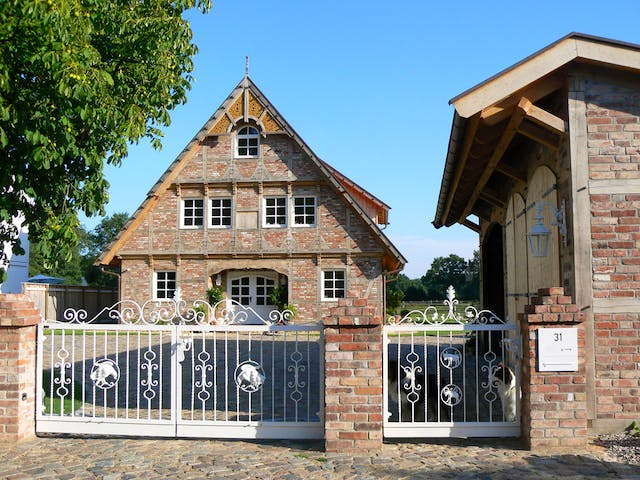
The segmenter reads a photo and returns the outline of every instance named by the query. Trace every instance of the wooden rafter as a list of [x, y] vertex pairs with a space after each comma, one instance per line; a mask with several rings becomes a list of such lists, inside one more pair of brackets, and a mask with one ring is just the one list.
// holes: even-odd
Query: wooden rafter
[[505, 202], [499, 198], [497, 193], [489, 189], [485, 188], [480, 194], [479, 198], [490, 204], [494, 206], [502, 209], [506, 208], [506, 202]]
[[566, 121], [552, 114], [533, 104], [530, 99], [523, 97], [518, 106], [524, 110], [526, 118], [552, 132], [559, 135], [565, 135], [567, 131]]
[[516, 182], [520, 186], [526, 185], [526, 176], [524, 173], [517, 169], [503, 163], [499, 163], [496, 167], [496, 171], [510, 178]]
[[564, 78], [559, 75], [555, 75], [541, 81], [530, 87], [526, 88], [496, 105], [485, 108], [481, 113], [482, 122], [487, 125], [495, 125], [509, 118], [520, 99], [523, 97], [534, 103], [564, 86]]
[[[450, 191], [454, 193], [457, 191], [460, 181], [468, 159], [470, 150], [473, 144], [473, 141], [480, 123], [479, 115], [474, 115], [470, 120], [465, 135], [465, 139], [461, 153], [459, 163], [457, 167]], [[448, 197], [444, 211], [443, 218], [448, 216], [453, 200], [454, 196], [453, 194]]]
[[461, 224], [466, 227], [477, 233], [479, 233], [481, 229], [480, 230], [480, 226], [476, 223], [468, 219], [465, 219]]
[[480, 194], [484, 188], [502, 157], [516, 134], [524, 116], [524, 110], [521, 106], [522, 101], [527, 99], [523, 99], [518, 103], [518, 107], [514, 112], [501, 137], [486, 167], [478, 179], [475, 187], [465, 207], [463, 212], [458, 221], [462, 221], [468, 217], [472, 210], [475, 203], [478, 199]]

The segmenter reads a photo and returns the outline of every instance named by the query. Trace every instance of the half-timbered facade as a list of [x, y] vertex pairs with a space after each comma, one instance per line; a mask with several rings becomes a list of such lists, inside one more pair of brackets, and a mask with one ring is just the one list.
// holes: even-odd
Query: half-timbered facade
[[342, 298], [365, 299], [383, 315], [385, 274], [399, 271], [406, 261], [378, 227], [388, 223], [388, 206], [317, 157], [250, 79], [246, 76], [157, 182], [122, 231], [99, 260], [101, 265], [121, 266], [121, 298], [139, 301], [171, 298], [179, 287], [185, 300], [204, 299], [212, 286], [224, 290], [226, 297], [263, 314], [274, 308], [270, 296], [274, 288], [283, 287], [288, 294], [288, 302], [297, 308], [297, 318], [302, 321], [317, 321]]

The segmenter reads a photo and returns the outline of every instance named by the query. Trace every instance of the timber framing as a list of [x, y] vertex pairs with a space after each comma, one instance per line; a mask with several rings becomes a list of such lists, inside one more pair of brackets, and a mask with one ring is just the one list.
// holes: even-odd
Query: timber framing
[[449, 145], [435, 218], [433, 224], [437, 228], [458, 223], [472, 228], [475, 223], [467, 218], [473, 215], [487, 219], [487, 208], [503, 208], [503, 198], [496, 188], [506, 178], [514, 182], [518, 188], [526, 188], [527, 174], [511, 159], [507, 161], [508, 154], [522, 142], [531, 141], [557, 152], [566, 144], [569, 135], [568, 120], [563, 112], [550, 111], [549, 106], [557, 93], [565, 95], [568, 87], [568, 71], [574, 63], [640, 73], [640, 46], [576, 33], [572, 33], [450, 100], [455, 109]]
[[[378, 225], [386, 225], [388, 221], [388, 211], [390, 207], [316, 156], [310, 148], [288, 123], [248, 76], [245, 76], [222, 104], [187, 145], [152, 188], [143, 202], [131, 217], [123, 229], [96, 262], [96, 265], [115, 265], [119, 263], [120, 251], [127, 240], [141, 223], [153, 210], [163, 192], [173, 188], [178, 192], [182, 189], [191, 189], [228, 188], [234, 191], [238, 186], [238, 181], [206, 179], [178, 183], [176, 179], [187, 163], [211, 137], [228, 134], [234, 125], [250, 119], [255, 122], [263, 135], [276, 133], [289, 135], [300, 150], [305, 153], [321, 174], [324, 184], [329, 186], [334, 192], [344, 200], [354, 214], [360, 217], [373, 235], [378, 238], [384, 249], [384, 266], [390, 271], [401, 269], [407, 261], [386, 236]], [[321, 183], [294, 178], [290, 180], [259, 178], [243, 182], [243, 186], [256, 185], [259, 189], [264, 185], [286, 187], [290, 192], [292, 184], [313, 186]], [[235, 162], [235, 158], [230, 158], [230, 162]]]

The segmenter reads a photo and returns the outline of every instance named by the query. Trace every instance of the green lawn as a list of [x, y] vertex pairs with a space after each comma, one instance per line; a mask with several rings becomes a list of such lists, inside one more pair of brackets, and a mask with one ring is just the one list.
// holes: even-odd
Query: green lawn
[[68, 414], [81, 409], [83, 404], [82, 397], [82, 387], [78, 383], [65, 385], [68, 393], [61, 398], [56, 392], [59, 387], [59, 383], [53, 383], [53, 405], [51, 401], [51, 392], [52, 376], [50, 370], [43, 371], [42, 386], [44, 393], [44, 401], [45, 409], [44, 413], [47, 415], [60, 415], [61, 413]]

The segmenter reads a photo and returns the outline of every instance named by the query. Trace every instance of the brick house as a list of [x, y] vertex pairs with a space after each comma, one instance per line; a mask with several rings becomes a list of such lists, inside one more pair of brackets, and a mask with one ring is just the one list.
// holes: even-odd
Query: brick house
[[152, 299], [172, 298], [177, 287], [186, 301], [206, 299], [206, 291], [214, 286], [224, 290], [227, 298], [252, 308], [261, 315], [271, 310], [270, 292], [278, 286], [284, 287], [300, 321], [319, 321], [340, 298], [365, 298], [380, 316], [384, 311], [385, 275], [401, 270], [406, 261], [378, 226], [388, 224], [388, 206], [317, 157], [250, 79], [247, 75], [163, 174], [121, 232], [98, 260], [101, 265], [119, 266], [121, 270], [121, 298], [142, 302]]
[[[462, 223], [479, 234], [482, 260], [482, 297], [484, 305], [513, 322], [527, 314], [544, 310], [561, 326], [563, 308], [528, 306], [541, 287], [561, 302], [574, 304], [584, 321], [580, 327], [580, 370], [571, 374], [542, 377], [545, 384], [522, 393], [545, 405], [530, 413], [532, 418], [549, 419], [547, 411], [567, 401], [583, 401], [585, 411], [568, 423], [585, 416], [589, 433], [620, 430], [639, 417], [640, 413], [640, 46], [574, 33], [565, 37], [449, 101], [455, 110], [434, 226], [439, 227]], [[568, 391], [577, 391], [575, 396], [562, 395]], [[566, 382], [585, 383], [577, 387]], [[559, 427], [554, 435], [564, 435]]]

